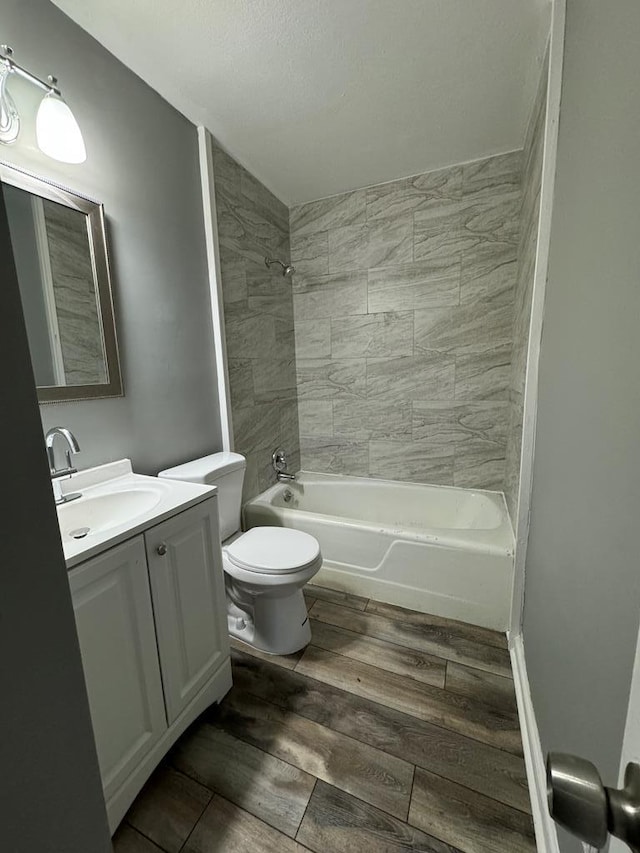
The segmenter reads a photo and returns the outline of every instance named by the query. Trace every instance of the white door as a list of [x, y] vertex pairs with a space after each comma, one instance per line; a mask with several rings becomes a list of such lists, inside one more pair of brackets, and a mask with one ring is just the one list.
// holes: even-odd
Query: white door
[[225, 596], [216, 498], [212, 498], [156, 526], [145, 534], [146, 545], [168, 719], [171, 724], [214, 674], [229, 654]]
[[70, 585], [104, 793], [107, 801], [163, 734], [167, 727], [155, 634], [153, 614], [143, 538], [139, 536], [89, 561], [70, 573]]
[[[621, 758], [618, 787], [622, 788], [624, 784], [623, 780], [626, 767], [628, 763], [632, 762], [640, 764], [640, 634], [639, 632], [635, 656], [628, 709]], [[609, 853], [629, 853], [629, 847], [614, 837], [611, 841]], [[606, 779], [604, 784], [609, 784]]]

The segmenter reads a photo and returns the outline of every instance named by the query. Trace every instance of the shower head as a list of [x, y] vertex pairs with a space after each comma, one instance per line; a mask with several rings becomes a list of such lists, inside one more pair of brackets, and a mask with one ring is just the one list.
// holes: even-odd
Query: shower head
[[285, 277], [289, 277], [295, 273], [295, 268], [289, 263], [285, 263], [277, 259], [271, 259], [267, 257], [265, 260], [265, 265], [269, 268], [274, 264], [279, 264], [282, 268], [282, 275]]

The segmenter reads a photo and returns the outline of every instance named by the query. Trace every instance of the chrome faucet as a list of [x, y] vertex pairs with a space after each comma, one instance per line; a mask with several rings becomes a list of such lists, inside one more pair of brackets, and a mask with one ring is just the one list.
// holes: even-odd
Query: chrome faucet
[[295, 475], [287, 473], [286, 470], [287, 464], [285, 451], [282, 449], [275, 449], [272, 454], [272, 466], [276, 474], [276, 478], [278, 482], [290, 482], [295, 480]]
[[[78, 472], [72, 463], [72, 453], [80, 452], [80, 447], [75, 437], [71, 431], [63, 427], [53, 427], [47, 432], [45, 440], [50, 471], [53, 487], [54, 497], [56, 505], [62, 504], [80, 498], [82, 493], [63, 494], [60, 480]], [[67, 467], [57, 468], [55, 460], [55, 450], [54, 446], [55, 440], [58, 436], [64, 439], [67, 445], [66, 454]]]

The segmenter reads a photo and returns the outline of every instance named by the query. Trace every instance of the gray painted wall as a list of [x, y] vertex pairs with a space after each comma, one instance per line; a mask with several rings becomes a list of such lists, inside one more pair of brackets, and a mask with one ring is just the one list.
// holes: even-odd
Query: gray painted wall
[[111, 848], [67, 575], [51, 491], [17, 282], [12, 263], [3, 199], [0, 192], [0, 315], [3, 324], [0, 336], [0, 363], [11, 366], [12, 376], [2, 392], [3, 410], [11, 415], [0, 419], [0, 445], [4, 448], [3, 471], [4, 494], [12, 497], [2, 503], [2, 558], [0, 576], [0, 759], [2, 770], [2, 850], [13, 853], [107, 853]]
[[521, 155], [519, 151], [344, 194], [294, 207], [291, 212], [292, 258], [297, 270], [294, 286], [297, 374], [302, 460], [304, 469], [498, 490], [503, 488], [520, 209]]
[[[569, 0], [556, 184], [549, 273], [540, 364], [539, 397], [530, 536], [526, 569], [524, 636], [531, 690], [544, 748], [576, 752], [596, 762], [608, 785], [616, 781], [629, 691], [640, 604], [638, 521], [640, 517], [640, 278], [640, 170], [638, 166], [640, 131], [639, 44], [640, 38], [640, 4], [635, 0], [619, 0], [604, 4], [596, 0]], [[578, 850], [580, 846], [563, 836], [563, 850]]]
[[267, 269], [264, 262], [265, 256], [289, 262], [289, 209], [252, 175], [214, 143], [213, 160], [225, 327], [235, 450], [246, 456], [247, 464], [244, 485], [244, 498], [249, 499], [275, 482], [271, 459], [273, 450], [278, 446], [286, 449], [289, 471], [298, 471], [300, 466], [293, 316], [292, 278], [283, 278], [278, 264]]
[[16, 59], [41, 76], [56, 73], [64, 94], [82, 128], [89, 157], [84, 165], [70, 167], [49, 159], [36, 148], [34, 128], [39, 92], [20, 79], [12, 80], [10, 87], [24, 120], [24, 131], [15, 146], [2, 146], [1, 159], [102, 201], [107, 214], [115, 292], [115, 304], [126, 396], [117, 399], [42, 406], [43, 428], [62, 423], [73, 430], [83, 449], [76, 461], [81, 468], [126, 456], [132, 457], [136, 471], [147, 473], [221, 448], [218, 408], [215, 391], [215, 370], [195, 127], [47, 0], [4, 0], [2, 8], [3, 39], [14, 47]]

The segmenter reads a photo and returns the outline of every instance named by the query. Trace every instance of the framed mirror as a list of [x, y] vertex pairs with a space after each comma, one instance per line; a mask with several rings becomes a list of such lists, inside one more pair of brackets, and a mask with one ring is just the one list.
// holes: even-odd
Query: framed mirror
[[22, 301], [33, 368], [40, 403], [119, 396], [123, 394], [115, 326], [103, 206], [99, 203], [0, 163], [0, 177], [7, 213], [11, 241]]

